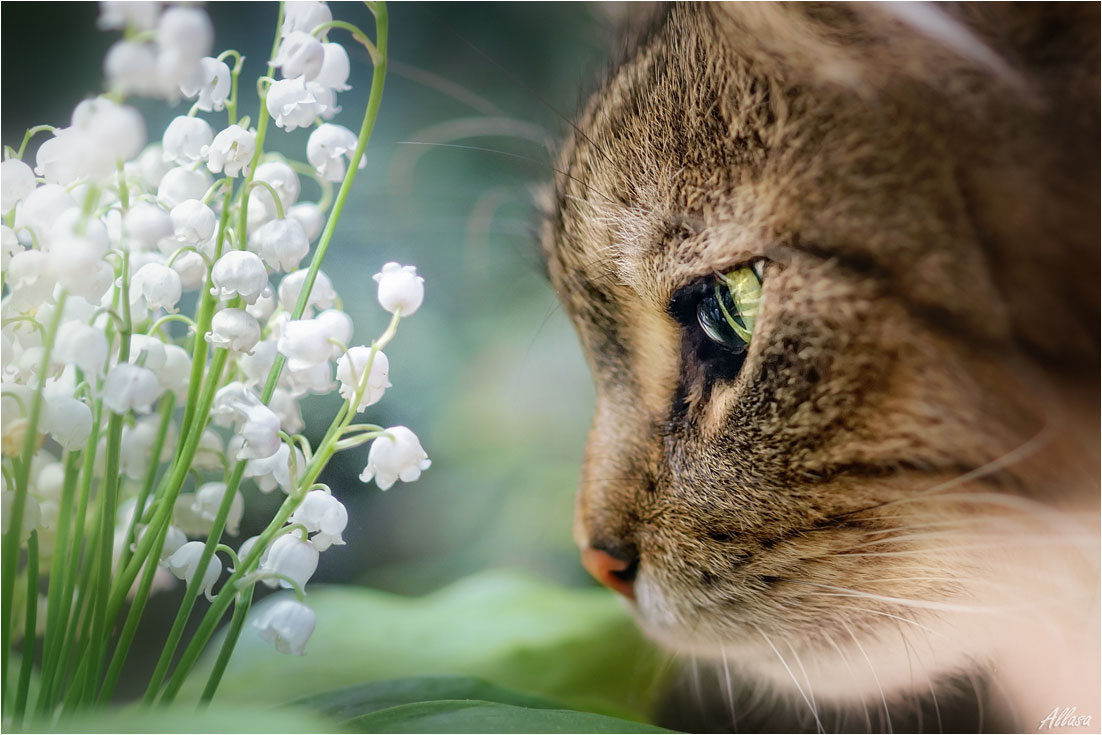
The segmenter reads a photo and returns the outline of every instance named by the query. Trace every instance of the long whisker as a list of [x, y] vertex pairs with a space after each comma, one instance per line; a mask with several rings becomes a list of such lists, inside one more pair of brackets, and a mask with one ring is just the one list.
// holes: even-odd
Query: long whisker
[[893, 732], [891, 721], [891, 716], [884, 691], [878, 676], [871, 660], [867, 653], [861, 645], [857, 637], [853, 631], [845, 621], [840, 619], [839, 621], [849, 634], [854, 642], [859, 651], [865, 659], [879, 691], [886, 720], [887, 729], [889, 733]]
[[759, 633], [775, 654], [790, 677], [798, 692], [804, 700], [815, 719], [817, 731], [821, 733], [825, 732], [815, 707], [803, 689], [786, 661], [779, 651], [770, 639], [760, 627], [753, 623], [749, 624]]

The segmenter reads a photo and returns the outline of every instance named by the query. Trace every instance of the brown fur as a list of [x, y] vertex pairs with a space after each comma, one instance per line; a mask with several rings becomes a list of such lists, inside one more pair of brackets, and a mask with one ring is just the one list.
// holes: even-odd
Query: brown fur
[[[967, 48], [908, 25], [880, 6], [720, 6], [705, 4], [663, 8], [637, 32], [620, 63], [587, 105], [563, 150], [556, 190], [557, 212], [544, 231], [551, 278], [577, 327], [597, 385], [597, 402], [577, 506], [578, 543], [640, 560], [636, 611], [643, 627], [673, 649], [733, 659], [751, 677], [804, 689], [787, 668], [806, 667], [805, 684], [848, 668], [854, 680], [826, 698], [874, 700], [863, 669], [907, 658], [908, 635], [932, 628], [954, 641], [920, 662], [928, 677], [986, 667], [1003, 654], [970, 632], [999, 626], [957, 607], [1002, 607], [1050, 586], [1096, 623], [1097, 560], [1068, 539], [1096, 543], [1098, 531], [1098, 6], [957, 7], [947, 17], [972, 34]], [[760, 257], [767, 258], [763, 306], [746, 362], [735, 377], [700, 357], [700, 330], [673, 317], [670, 304], [685, 288]], [[913, 678], [872, 675], [888, 699], [919, 684]], [[1079, 648], [1076, 668], [1097, 673], [1097, 651]], [[1040, 622], [1020, 633], [1040, 640]]]

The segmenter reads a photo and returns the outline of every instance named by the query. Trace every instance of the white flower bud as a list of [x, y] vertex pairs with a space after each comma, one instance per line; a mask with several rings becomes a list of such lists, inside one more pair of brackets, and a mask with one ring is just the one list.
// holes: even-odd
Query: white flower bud
[[172, 236], [174, 231], [173, 221], [169, 213], [157, 205], [147, 202], [136, 202], [125, 215], [124, 222], [124, 229], [127, 235], [141, 246], [137, 249], [151, 250], [156, 247], [159, 241]]
[[[346, 400], [350, 400], [354, 397], [372, 352], [371, 348], [363, 345], [352, 347], [338, 359], [336, 376], [340, 384], [340, 396]], [[381, 400], [386, 388], [391, 387], [388, 377], [389, 363], [387, 356], [381, 351], [376, 351], [367, 380], [366, 387], [355, 411], [359, 412]]]
[[[357, 138], [351, 131], [340, 125], [324, 123], [310, 134], [307, 145], [307, 157], [310, 164], [314, 167], [321, 178], [334, 182], [340, 182], [345, 177], [345, 159], [351, 159], [357, 144]], [[361, 156], [357, 167], [363, 169], [366, 165], [366, 156]]]
[[276, 453], [282, 443], [278, 434], [280, 427], [279, 418], [268, 406], [258, 405], [248, 409], [246, 413], [246, 419], [241, 428], [241, 435], [245, 442], [243, 446], [236, 454], [235, 460], [256, 459], [267, 459]]
[[130, 286], [130, 303], [135, 304], [144, 299], [149, 308], [153, 310], [163, 308], [169, 311], [175, 311], [175, 306], [182, 295], [182, 284], [180, 276], [174, 269], [155, 263], [146, 263], [133, 276]]
[[68, 128], [54, 130], [54, 136], [43, 142], [36, 153], [36, 163], [35, 172], [42, 176], [48, 183], [66, 185], [85, 178], [103, 178], [109, 174], [111, 161], [98, 150], [91, 138], [84, 133]]
[[[259, 538], [259, 536], [252, 536], [245, 540], [241, 543], [237, 552], [237, 556], [241, 563], [245, 562]], [[260, 558], [261, 565], [266, 558], [269, 549], [265, 549]], [[231, 572], [237, 571], [236, 568], [231, 568]]]
[[285, 4], [285, 12], [283, 24], [281, 28], [281, 35], [286, 36], [296, 31], [310, 32], [316, 27], [332, 20], [332, 14], [326, 3], [315, 0], [291, 0]]
[[140, 413], [148, 413], [153, 403], [163, 391], [155, 374], [149, 369], [127, 363], [112, 366], [105, 380], [103, 390], [103, 401], [105, 406], [114, 413], [125, 413], [132, 411]]
[[34, 174], [29, 165], [18, 159], [9, 159], [0, 164], [0, 210], [7, 213], [21, 200], [34, 190], [36, 184]]
[[[327, 309], [332, 307], [336, 301], [337, 295], [330, 280], [323, 272], [318, 270], [307, 304], [307, 313], [311, 313], [310, 309]], [[280, 306], [287, 312], [292, 312], [298, 299], [307, 274], [307, 268], [287, 274], [281, 281], [278, 292]]]
[[198, 96], [197, 109], [208, 112], [222, 110], [231, 90], [231, 71], [227, 64], [209, 56], [200, 59], [200, 75], [194, 80], [187, 80], [179, 86], [180, 92], [188, 99]]
[[108, 89], [113, 92], [126, 95], [133, 94], [152, 96], [157, 94], [159, 85], [156, 69], [157, 58], [152, 45], [125, 40], [119, 40], [111, 46], [104, 58], [103, 67]]
[[324, 56], [321, 68], [314, 81], [336, 91], [348, 91], [351, 87], [346, 83], [350, 73], [350, 62], [347, 52], [342, 45], [335, 43], [322, 43]]
[[207, 341], [215, 347], [227, 348], [234, 351], [248, 353], [260, 341], [260, 326], [256, 319], [242, 309], [226, 308], [216, 313], [212, 319], [211, 330], [206, 336]]
[[175, 239], [182, 243], [194, 245], [207, 241], [214, 235], [217, 227], [217, 217], [209, 206], [196, 199], [188, 199], [176, 205], [170, 213]]
[[423, 301], [424, 295], [423, 278], [419, 277], [414, 266], [402, 266], [394, 262], [390, 262], [384, 265], [381, 272], [373, 276], [378, 284], [378, 301], [386, 311], [394, 313], [401, 308], [401, 316], [408, 317], [418, 310]]
[[102, 375], [105, 369], [109, 350], [107, 338], [101, 330], [79, 321], [66, 321], [59, 327], [51, 359], [59, 366], [71, 364], [78, 366], [88, 377]]
[[259, 256], [249, 251], [231, 250], [223, 255], [213, 266], [211, 276], [213, 287], [210, 293], [220, 300], [228, 300], [239, 295], [249, 304], [254, 304], [262, 292], [269, 284], [267, 272]]
[[303, 656], [305, 646], [313, 632], [316, 624], [316, 617], [313, 611], [305, 605], [294, 600], [279, 600], [265, 609], [252, 624], [258, 629], [260, 637], [266, 642], [273, 643], [277, 651], [284, 654]]
[[307, 90], [303, 76], [294, 78], [280, 80], [271, 84], [267, 97], [267, 109], [278, 126], [290, 132], [300, 127], [308, 127], [318, 114], [319, 107], [316, 98]]
[[65, 449], [70, 451], [83, 448], [92, 428], [92, 413], [88, 406], [81, 401], [70, 396], [54, 395], [46, 400], [46, 409], [42, 429], [49, 434]]
[[326, 325], [314, 319], [288, 321], [281, 329], [278, 341], [278, 351], [288, 358], [287, 368], [294, 371], [305, 370], [328, 362], [330, 353], [329, 330]]
[[123, 30], [129, 27], [135, 30], [150, 30], [154, 28], [160, 11], [160, 3], [137, 0], [102, 0], [99, 4], [100, 13], [97, 22], [97, 27], [103, 30]]
[[374, 440], [369, 451], [368, 464], [359, 477], [363, 483], [374, 479], [381, 490], [387, 490], [399, 479], [404, 482], [412, 482], [418, 479], [423, 471], [429, 468], [431, 464], [416, 435], [405, 426], [394, 426], [386, 429], [386, 433]]
[[314, 241], [320, 234], [324, 225], [324, 216], [316, 204], [308, 202], [303, 202], [292, 207], [285, 212], [288, 218], [296, 220], [302, 226], [308, 241]]
[[345, 543], [341, 536], [347, 525], [348, 518], [347, 511], [341, 502], [324, 490], [314, 490], [307, 493], [302, 503], [290, 517], [289, 522], [302, 524], [311, 533], [316, 533], [309, 540], [319, 551], [324, 551], [333, 545], [341, 545]]
[[[173, 574], [190, 586], [195, 576], [205, 544], [199, 541], [192, 541], [184, 544], [171, 555], [165, 563]], [[210, 559], [199, 588], [210, 600], [210, 590], [221, 575], [222, 569], [222, 562], [215, 553]]]
[[[196, 492], [191, 508], [192, 512], [201, 519], [208, 522], [212, 525], [224, 500], [227, 489], [227, 484], [220, 482], [210, 482], [200, 486]], [[232, 536], [237, 536], [244, 511], [244, 499], [240, 492], [235, 492], [234, 496], [230, 502], [230, 507], [225, 522], [225, 531]]]
[[208, 174], [201, 169], [195, 171], [181, 165], [166, 172], [161, 179], [158, 187], [157, 196], [162, 205], [170, 209], [183, 202], [190, 199], [202, 199], [209, 187], [211, 182]]
[[175, 6], [166, 10], [160, 17], [157, 27], [157, 41], [161, 47], [175, 51], [197, 60], [209, 54], [213, 45], [214, 29], [206, 13], [197, 7]]
[[280, 69], [284, 78], [304, 77], [306, 81], [313, 80], [321, 70], [325, 55], [321, 42], [307, 32], [301, 31], [294, 31], [285, 35], [281, 41], [272, 65]]
[[230, 177], [236, 177], [242, 173], [248, 174], [248, 166], [255, 151], [256, 139], [256, 133], [245, 129], [237, 125], [231, 125], [218, 133], [214, 138], [208, 149], [202, 153], [207, 159], [207, 167], [213, 174], [222, 173]]
[[297, 220], [286, 218], [268, 222], [251, 234], [248, 244], [251, 250], [261, 256], [266, 264], [274, 270], [289, 271], [296, 268], [309, 251], [309, 242], [301, 225]]
[[203, 119], [196, 117], [178, 116], [169, 124], [164, 133], [162, 141], [164, 157], [166, 161], [172, 161], [183, 166], [189, 165], [203, 160], [203, 149], [208, 149], [213, 140], [213, 131], [210, 125]]

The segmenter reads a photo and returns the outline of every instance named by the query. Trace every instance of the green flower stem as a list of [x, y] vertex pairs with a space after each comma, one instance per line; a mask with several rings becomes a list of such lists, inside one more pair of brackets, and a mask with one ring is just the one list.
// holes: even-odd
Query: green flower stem
[[178, 609], [176, 618], [143, 698], [143, 703], [152, 703], [174, 655], [195, 602], [198, 596], [207, 567], [220, 541], [231, 506], [244, 473], [245, 463], [240, 461], [235, 467], [230, 477], [220, 505], [194, 573]]
[[228, 628], [227, 634], [200, 698], [201, 704], [208, 704], [213, 697], [218, 687], [241, 632], [252, 602], [255, 587], [251, 586], [239, 593], [234, 605], [234, 612]]
[[26, 706], [32, 670], [35, 657], [38, 590], [39, 571], [38, 535], [36, 530], [30, 534], [28, 541], [26, 604], [21, 668], [15, 702], [13, 724], [18, 729], [22, 724]]
[[283, 205], [278, 193], [270, 183], [263, 181], [251, 181], [246, 188], [247, 190], [246, 195], [259, 186], [267, 189], [273, 199], [277, 214], [277, 219], [284, 219], [285, 215]]
[[[100, 702], [108, 700], [112, 695], [128, 653], [150, 593], [158, 567], [156, 561], [147, 559], [139, 586], [129, 610], [123, 628], [111, 659], [105, 679], [98, 696]], [[162, 546], [168, 530], [167, 524], [160, 531], [156, 546]]]
[[137, 525], [143, 515], [148, 498], [152, 490], [160, 464], [160, 459], [175, 407], [175, 394], [167, 390], [160, 402], [160, 419], [154, 441], [151, 448], [150, 463], [137, 497], [130, 523], [127, 529], [118, 563], [120, 568], [125, 568], [130, 559], [131, 553], [130, 546], [136, 538], [135, 534]]
[[238, 86], [239, 76], [242, 70], [244, 58], [238, 51], [231, 49], [220, 53], [216, 60], [224, 62], [231, 54], [235, 59], [235, 63], [231, 70], [231, 91], [226, 102], [226, 107], [229, 125], [234, 125], [237, 121]]
[[[29, 487], [31, 464], [38, 442], [38, 428], [43, 406], [43, 381], [40, 380], [32, 398], [21, 454], [21, 461], [16, 467], [16, 484], [9, 514], [9, 529], [0, 542], [2, 587], [2, 606], [0, 610], [3, 641], [0, 663], [0, 706], [6, 706], [8, 699], [8, 670], [12, 644], [12, 615], [23, 518]], [[37, 372], [39, 376], [47, 376], [54, 343], [63, 315], [67, 292], [63, 288], [57, 298], [43, 344], [43, 351]]]
[[42, 132], [54, 132], [56, 127], [48, 125], [39, 125], [29, 128], [26, 132], [22, 142], [15, 156], [17, 158], [21, 160], [30, 141], [34, 136]]
[[293, 169], [296, 173], [310, 178], [318, 184], [320, 192], [319, 199], [315, 204], [322, 213], [326, 212], [331, 205], [333, 200], [333, 187], [331, 182], [319, 176], [317, 172], [313, 167], [298, 161], [289, 159], [284, 162]]
[[58, 514], [58, 529], [55, 544], [55, 551], [51, 564], [47, 597], [47, 615], [43, 646], [42, 675], [36, 709], [43, 713], [47, 698], [46, 694], [52, 684], [52, 678], [55, 673], [55, 654], [59, 651], [63, 635], [62, 621], [70, 607], [68, 601], [62, 606], [62, 594], [65, 584], [64, 572], [68, 555], [62, 551], [70, 549], [69, 540], [72, 525], [73, 507], [77, 485], [80, 456], [80, 452], [68, 451], [65, 456], [65, 472]]
[[[317, 37], [332, 29], [341, 29], [349, 31], [356, 42], [364, 46], [369, 53], [374, 63], [378, 63], [379, 58], [385, 57], [385, 49], [381, 52], [367, 37], [365, 33], [358, 27], [345, 21], [336, 20], [332, 20], [319, 25], [314, 28], [309, 32], [311, 36]], [[378, 22], [378, 13], [375, 14]]]

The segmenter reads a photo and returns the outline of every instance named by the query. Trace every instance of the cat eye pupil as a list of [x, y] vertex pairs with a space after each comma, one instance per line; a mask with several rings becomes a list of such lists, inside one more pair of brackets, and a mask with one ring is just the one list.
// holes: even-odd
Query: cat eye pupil
[[705, 293], [697, 305], [697, 321], [701, 329], [711, 341], [731, 352], [738, 354], [747, 351], [755, 325], [761, 294], [761, 282], [760, 268], [746, 266], [716, 277], [714, 287]]

